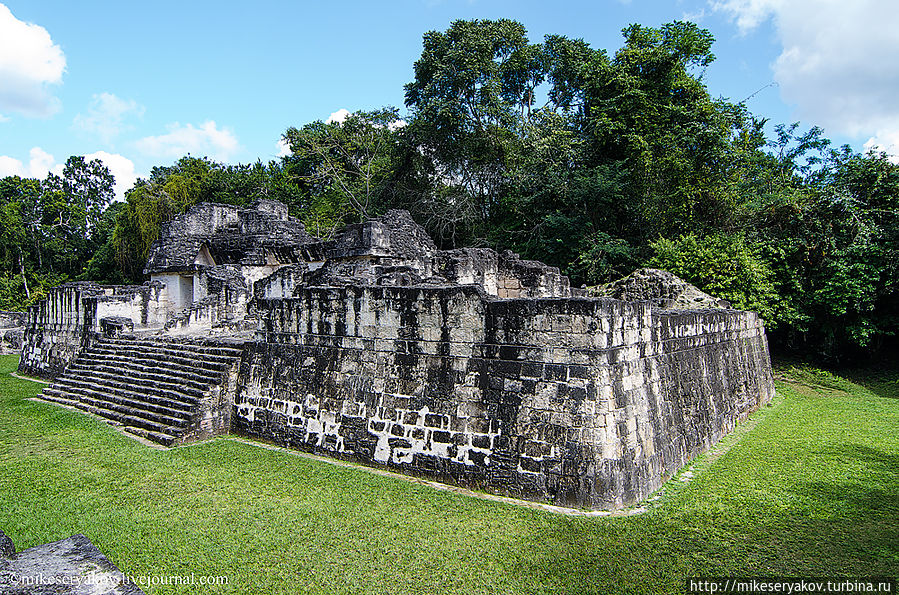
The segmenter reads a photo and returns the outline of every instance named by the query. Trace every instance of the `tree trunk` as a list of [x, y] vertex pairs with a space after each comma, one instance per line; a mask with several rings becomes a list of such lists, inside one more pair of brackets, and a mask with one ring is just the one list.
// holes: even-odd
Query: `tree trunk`
[[19, 247], [19, 262], [20, 270], [26, 295], [26, 299], [30, 300], [30, 292], [27, 283], [25, 272], [23, 257], [21, 247]]

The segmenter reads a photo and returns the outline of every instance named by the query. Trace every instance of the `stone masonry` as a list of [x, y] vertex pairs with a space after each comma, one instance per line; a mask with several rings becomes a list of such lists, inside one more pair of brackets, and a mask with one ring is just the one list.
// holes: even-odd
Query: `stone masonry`
[[[440, 250], [405, 211], [392, 211], [377, 219], [346, 227], [326, 242], [311, 237], [275, 203], [254, 206], [260, 213], [205, 204], [167, 228], [169, 234], [189, 228], [189, 239], [162, 237], [153, 252], [154, 269], [172, 277], [156, 277], [146, 290], [120, 290], [116, 308], [96, 309], [117, 291], [97, 287], [63, 288], [47, 304], [29, 313], [22, 368], [52, 376], [65, 372], [51, 396], [138, 428], [144, 436], [175, 444], [214, 433], [231, 431], [287, 446], [505, 494], [577, 507], [618, 508], [643, 500], [683, 465], [708, 448], [774, 394], [764, 324], [754, 313], [735, 310], [663, 271], [643, 271], [606, 290], [626, 299], [588, 296], [586, 291], [573, 289], [556, 268], [487, 249]], [[218, 343], [237, 361], [229, 381], [194, 397], [177, 390], [177, 375], [166, 380], [164, 364], [149, 357]], [[171, 312], [172, 298], [200, 282], [205, 289], [181, 312]], [[129, 386], [109, 386], [113, 358], [128, 372]], [[242, 221], [253, 222], [255, 232], [242, 240], [233, 234]], [[237, 286], [248, 287], [239, 301], [220, 295]], [[119, 396], [105, 404], [104, 386]], [[275, 240], [266, 240], [266, 226], [272, 226]], [[165, 284], [186, 283], [176, 292]], [[213, 311], [203, 321], [195, 312]]]

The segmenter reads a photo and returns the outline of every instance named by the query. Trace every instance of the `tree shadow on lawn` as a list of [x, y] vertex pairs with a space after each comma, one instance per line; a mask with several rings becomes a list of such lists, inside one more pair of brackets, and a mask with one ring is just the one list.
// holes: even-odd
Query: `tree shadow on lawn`
[[709, 503], [694, 507], [690, 493], [642, 516], [599, 519], [566, 519], [562, 522], [535, 522], [529, 555], [518, 558], [518, 566], [509, 570], [533, 577], [541, 584], [566, 593], [684, 593], [689, 578], [707, 576], [755, 577], [768, 576], [819, 577], [858, 576], [897, 576], [899, 566], [899, 456], [861, 445], [848, 445], [821, 455], [824, 460], [840, 458], [864, 462], [865, 475], [797, 482], [784, 487], [774, 501], [749, 485], [743, 494], [693, 494]]
[[877, 396], [885, 398], [899, 399], [899, 369], [881, 368], [857, 370], [851, 370], [845, 372], [846, 377], [870, 391]]

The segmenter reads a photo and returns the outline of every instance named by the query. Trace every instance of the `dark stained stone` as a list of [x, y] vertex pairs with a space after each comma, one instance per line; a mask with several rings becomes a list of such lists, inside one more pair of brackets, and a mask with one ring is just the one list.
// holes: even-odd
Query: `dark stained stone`
[[0, 532], [0, 558], [8, 558], [15, 554], [15, 547], [13, 542], [11, 538], [6, 535], [1, 529]]
[[85, 536], [79, 534], [59, 541], [27, 549], [6, 558], [0, 557], [0, 594], [12, 595], [143, 595], [143, 591], [128, 580], [122, 572]]

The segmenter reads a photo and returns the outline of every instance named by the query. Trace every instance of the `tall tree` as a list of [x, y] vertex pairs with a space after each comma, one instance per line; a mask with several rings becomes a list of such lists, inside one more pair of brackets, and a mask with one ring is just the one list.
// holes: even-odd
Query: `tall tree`
[[541, 46], [528, 43], [525, 28], [518, 22], [502, 19], [495, 21], [455, 21], [446, 32], [431, 31], [425, 34], [422, 55], [414, 65], [415, 80], [406, 85], [406, 105], [412, 110], [413, 118], [407, 133], [411, 138], [410, 146], [428, 160], [429, 191], [410, 202], [441, 236], [443, 243], [454, 245], [483, 235], [487, 220], [495, 213], [497, 199], [503, 194], [508, 183], [507, 160], [514, 147], [521, 124], [530, 117], [537, 88], [544, 79]]
[[360, 221], [371, 217], [379, 207], [393, 177], [397, 130], [400, 123], [397, 110], [393, 108], [384, 108], [374, 111], [358, 111], [347, 116], [343, 122], [313, 122], [300, 128], [290, 127], [282, 137], [291, 149], [292, 155], [286, 161], [287, 174], [304, 190], [308, 197], [307, 209], [304, 215], [307, 225], [317, 234], [329, 236], [336, 225], [351, 217]]
[[50, 269], [72, 276], [78, 275], [96, 248], [94, 233], [104, 210], [114, 197], [114, 177], [100, 160], [85, 161], [84, 157], [72, 156], [66, 162], [61, 176], [50, 173], [42, 184], [41, 211], [41, 226], [43, 237], [40, 251], [44, 256], [39, 256], [39, 262], [48, 256]]

